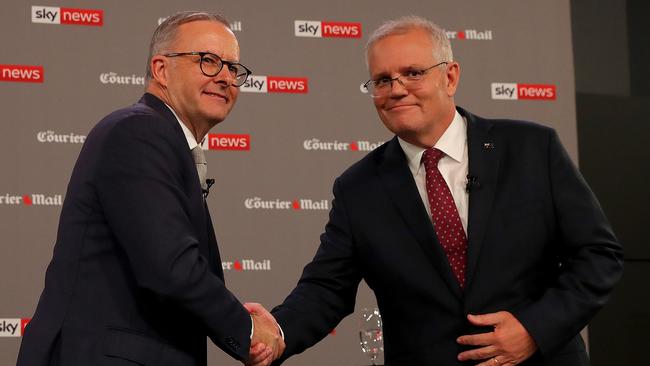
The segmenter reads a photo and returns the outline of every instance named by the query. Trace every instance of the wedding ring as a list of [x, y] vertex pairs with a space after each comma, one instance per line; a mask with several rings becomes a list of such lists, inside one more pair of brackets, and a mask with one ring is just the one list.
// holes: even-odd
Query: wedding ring
[[492, 359], [496, 365], [499, 365], [499, 361], [498, 361], [497, 357], [495, 357]]

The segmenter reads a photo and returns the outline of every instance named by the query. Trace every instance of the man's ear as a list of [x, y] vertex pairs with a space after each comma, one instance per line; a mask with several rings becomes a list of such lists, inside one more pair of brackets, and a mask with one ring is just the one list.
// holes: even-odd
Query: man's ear
[[455, 95], [458, 85], [460, 77], [460, 66], [457, 62], [453, 61], [448, 65], [446, 73], [447, 83], [446, 87], [447, 89], [447, 94], [451, 97]]
[[160, 85], [166, 87], [168, 82], [168, 70], [170, 66], [170, 60], [162, 55], [156, 55], [152, 57], [150, 66], [152, 74], [152, 78]]

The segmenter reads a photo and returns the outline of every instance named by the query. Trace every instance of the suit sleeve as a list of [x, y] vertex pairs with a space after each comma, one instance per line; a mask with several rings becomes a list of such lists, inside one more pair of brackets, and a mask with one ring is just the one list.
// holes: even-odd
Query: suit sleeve
[[353, 238], [340, 186], [340, 178], [334, 184], [334, 198], [325, 231], [320, 237], [321, 243], [312, 261], [304, 267], [303, 273], [296, 287], [280, 306], [276, 307], [272, 312], [285, 333], [286, 350], [280, 360], [273, 365], [279, 364], [292, 355], [302, 352], [324, 338], [346, 316], [353, 313], [356, 295], [361, 275], [355, 252]]
[[246, 310], [218, 277], [210, 271], [206, 258], [200, 254], [198, 236], [190, 220], [190, 203], [184, 190], [181, 158], [172, 141], [173, 129], [163, 127], [155, 117], [138, 115], [120, 123], [110, 131], [105, 141], [96, 171], [96, 181], [97, 193], [109, 225], [117, 241], [125, 253], [138, 286], [152, 293], [164, 302], [173, 302], [195, 316], [194, 321], [202, 322], [213, 342], [230, 355], [240, 360], [247, 359], [250, 342], [251, 320]]
[[596, 313], [606, 302], [613, 287], [622, 274], [622, 247], [618, 242], [596, 198], [562, 146], [556, 133], [552, 132], [549, 139], [548, 149], [550, 182], [557, 227], [556, 242], [560, 249], [560, 275], [537, 301], [514, 314], [521, 322], [535, 340], [542, 354], [551, 354], [587, 325]]

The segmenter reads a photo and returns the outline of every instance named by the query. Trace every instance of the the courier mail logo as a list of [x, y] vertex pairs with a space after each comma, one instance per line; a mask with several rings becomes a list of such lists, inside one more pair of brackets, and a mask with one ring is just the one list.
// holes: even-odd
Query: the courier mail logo
[[82, 25], [93, 26], [102, 26], [104, 17], [103, 10], [95, 9], [64, 8], [60, 7], [37, 6], [31, 6], [31, 18], [33, 23], [52, 24]]
[[532, 84], [510, 83], [491, 83], [491, 98], [497, 100], [556, 100], [556, 86], [549, 84]]
[[0, 319], [0, 337], [21, 337], [24, 333], [25, 326], [29, 323], [29, 319], [12, 318], [10, 319]]
[[308, 79], [304, 77], [267, 76], [262, 76], [250, 75], [244, 84], [239, 88], [242, 92], [265, 93], [300, 93], [304, 94], [308, 93]]
[[345, 22], [318, 21], [300, 20], [295, 20], [294, 25], [295, 37], [302, 37], [325, 38], [361, 38], [362, 34], [362, 28], [361, 23]]

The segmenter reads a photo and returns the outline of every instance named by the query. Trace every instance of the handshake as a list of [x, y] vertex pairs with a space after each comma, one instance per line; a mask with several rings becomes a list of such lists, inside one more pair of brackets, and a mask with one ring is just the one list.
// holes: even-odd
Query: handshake
[[285, 348], [284, 340], [279, 326], [272, 315], [261, 305], [257, 303], [245, 303], [244, 306], [250, 314], [253, 322], [253, 333], [249, 355], [249, 359], [245, 364], [248, 366], [268, 366], [275, 360], [281, 356]]

